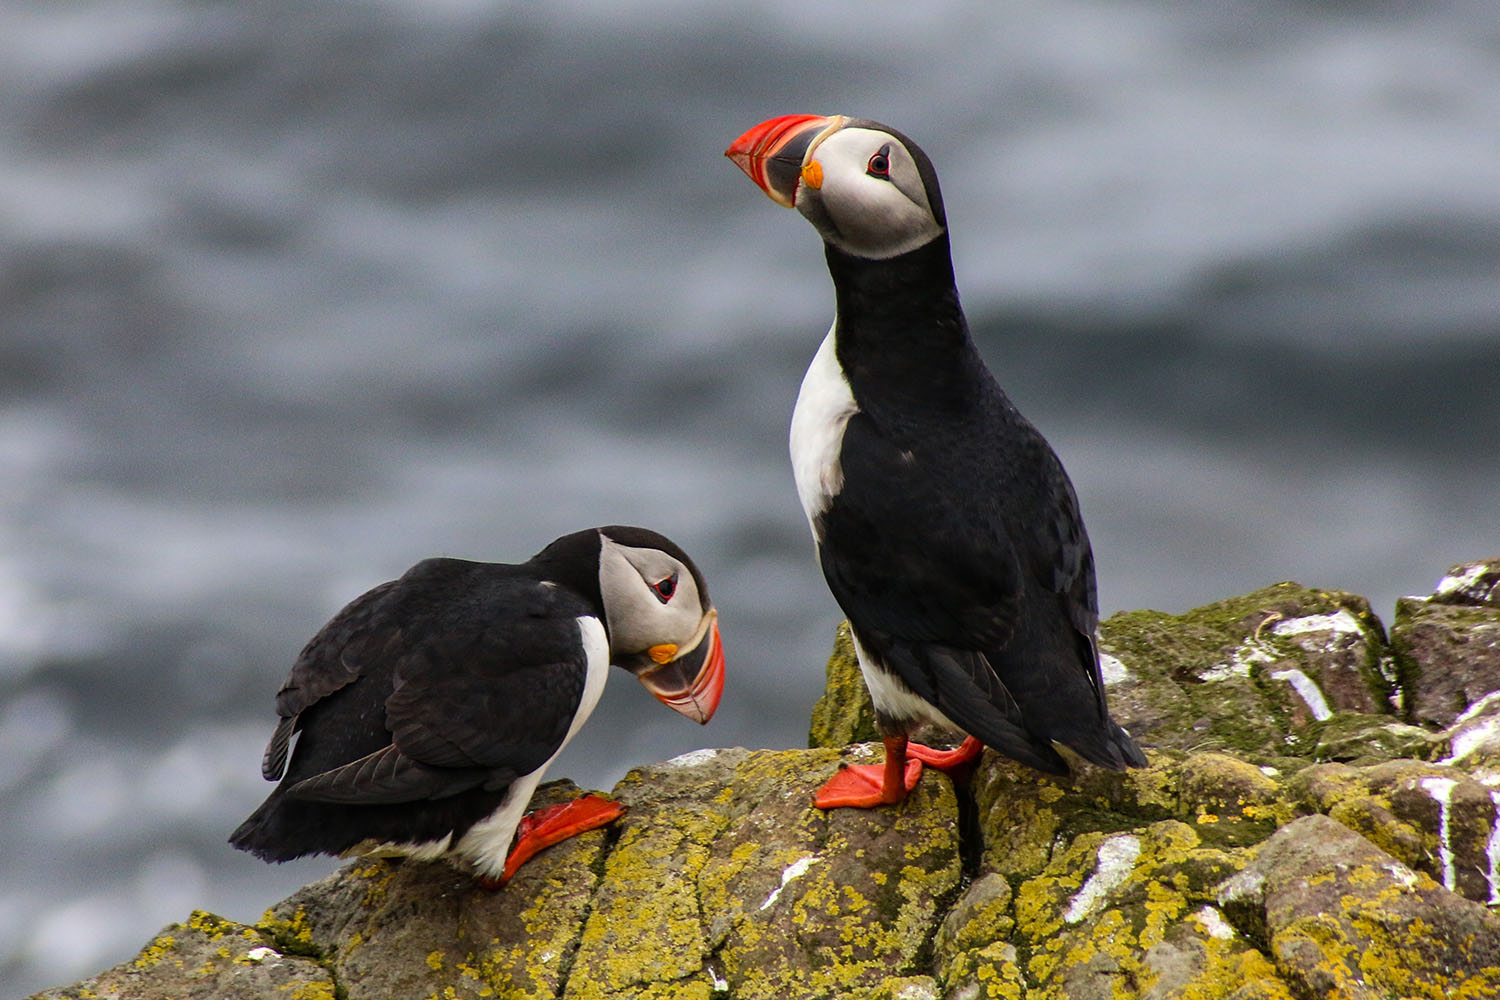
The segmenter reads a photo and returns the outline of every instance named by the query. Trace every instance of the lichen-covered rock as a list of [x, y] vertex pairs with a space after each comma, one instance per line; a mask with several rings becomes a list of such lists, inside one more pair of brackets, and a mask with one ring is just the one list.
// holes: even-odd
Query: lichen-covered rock
[[[285, 899], [251, 929], [196, 915], [193, 936], [171, 927], [132, 964], [98, 977], [98, 982], [150, 980], [125, 996], [270, 997], [286, 982], [308, 1000], [344, 998], [703, 998], [728, 991], [737, 998], [936, 997], [925, 974], [933, 936], [960, 883], [958, 808], [952, 784], [935, 773], [896, 809], [823, 812], [812, 807], [813, 791], [842, 764], [869, 756], [870, 747], [841, 751], [704, 751], [631, 772], [614, 790], [630, 810], [614, 827], [582, 835], [542, 852], [503, 891], [489, 892], [447, 865], [371, 860], [357, 862]], [[569, 783], [547, 787], [543, 802], [577, 795]]]
[[[776, 1000], [975, 1000], [991, 998], [1232, 999], [1499, 996], [1500, 886], [1500, 693], [1465, 663], [1485, 657], [1487, 620], [1453, 615], [1494, 612], [1500, 566], [1493, 562], [1455, 569], [1433, 597], [1407, 609], [1397, 643], [1445, 622], [1451, 671], [1469, 677], [1448, 728], [1402, 720], [1393, 708], [1393, 652], [1362, 598], [1284, 584], [1174, 617], [1145, 611], [1112, 617], [1102, 630], [1114, 714], [1147, 746], [1149, 766], [1116, 773], [1080, 764], [1063, 780], [987, 753], [959, 787], [930, 769], [908, 800], [893, 809], [818, 811], [812, 793], [840, 765], [879, 759], [873, 716], [845, 628], [840, 631], [805, 751], [706, 750], [631, 772], [613, 791], [630, 809], [620, 822], [548, 849], [496, 894], [443, 865], [360, 861], [292, 896], [250, 928], [199, 913], [151, 942], [137, 959], [49, 997], [444, 998]], [[1433, 655], [1410, 643], [1400, 675], [1405, 697], [1431, 696]], [[538, 804], [578, 794], [568, 783], [543, 787]]]
[[1398, 757], [1432, 760], [1441, 756], [1449, 746], [1449, 741], [1443, 734], [1402, 722], [1390, 716], [1343, 712], [1336, 712], [1330, 718], [1314, 723], [1305, 730], [1303, 744], [1312, 760], [1370, 764]]
[[134, 959], [72, 986], [37, 994], [35, 1000], [84, 1000], [88, 998], [128, 998], [132, 1000], [259, 1000], [270, 997], [295, 997], [304, 1000], [336, 1000], [333, 976], [318, 963], [283, 948], [262, 931], [196, 910], [185, 923], [168, 925]]
[[[602, 853], [611, 832], [600, 830], [575, 837], [546, 851], [546, 863], [525, 865], [505, 892], [488, 892], [478, 887], [473, 878], [446, 865], [374, 860], [357, 862], [303, 889], [267, 912], [258, 926], [285, 950], [317, 957], [328, 968], [348, 1000], [368, 1000], [435, 995], [456, 998], [490, 997], [503, 990], [514, 996], [552, 997], [559, 994], [578, 943], [580, 924], [592, 904]], [[581, 791], [569, 782], [550, 783], [539, 794], [538, 805], [575, 797]]]
[[[1219, 887], [1250, 864], [1275, 830], [1298, 826], [1298, 813], [1315, 812], [1353, 838], [1436, 891], [1427, 902], [1460, 912], [1496, 899], [1497, 792], [1450, 766], [1403, 759], [1366, 767], [1322, 763], [1287, 773], [1217, 754], [1150, 753], [1150, 767], [1130, 772], [1081, 771], [1071, 787], [987, 754], [973, 783], [983, 846], [980, 874], [946, 917], [936, 942], [937, 969], [949, 997], [1276, 997], [1362, 994], [1310, 993], [1305, 969], [1271, 950], [1253, 923], [1228, 918]], [[1410, 983], [1438, 982], [1459, 972], [1472, 996], [1500, 996], [1500, 972], [1482, 948], [1423, 955]]]
[[874, 718], [874, 710], [859, 667], [848, 622], [843, 622], [836, 628], [833, 649], [825, 668], [825, 690], [812, 708], [808, 744], [810, 748], [844, 746], [878, 739]]
[[1271, 965], [1250, 943], [1232, 932], [1214, 908], [1216, 887], [1245, 863], [1245, 844], [1264, 839], [1291, 807], [1278, 799], [1278, 784], [1256, 767], [1218, 754], [1152, 753], [1149, 768], [1119, 773], [1089, 769], [1072, 788], [987, 754], [975, 781], [985, 873], [947, 916], [936, 948], [950, 997], [1020, 996], [1093, 997], [1193, 995], [1220, 996], [1257, 982], [1267, 997], [1288, 995]]
[[1275, 983], [1273, 970], [1247, 941], [1223, 933], [1223, 921], [1214, 908], [1216, 886], [1237, 871], [1237, 858], [1230, 852], [1205, 846], [1194, 830], [1183, 822], [1168, 820], [1120, 833], [1080, 835], [1056, 854], [1041, 875], [1023, 882], [1017, 892], [1017, 935], [1029, 957], [1025, 967], [1041, 996], [1103, 999], [1163, 986], [1169, 992], [1240, 983], [1252, 977]]
[[719, 987], [737, 998], [840, 997], [871, 991], [895, 974], [923, 972], [917, 963], [960, 880], [957, 805], [951, 785], [938, 775], [895, 810], [821, 812], [812, 806], [812, 793], [842, 761], [838, 751], [758, 752], [735, 750], [633, 771], [617, 790], [630, 807], [574, 960], [567, 996], [583, 998], [711, 995]]
[[1500, 794], [1459, 769], [1415, 760], [1396, 760], [1359, 769], [1337, 764], [1317, 765], [1298, 774], [1289, 784], [1288, 793], [1300, 810], [1325, 813], [1402, 861], [1459, 894], [1481, 902], [1491, 902], [1498, 887], [1496, 823], [1500, 818]]
[[1456, 896], [1329, 817], [1307, 816], [1282, 828], [1257, 851], [1253, 860], [1219, 889], [1218, 901], [1234, 927], [1268, 950], [1281, 974], [1298, 996], [1335, 997], [1471, 998], [1500, 996], [1500, 919], [1478, 904]]
[[1409, 597], [1398, 600], [1390, 638], [1402, 691], [1403, 710], [1410, 721], [1445, 728], [1486, 695], [1500, 687], [1500, 561], [1496, 559], [1451, 568], [1429, 597]]
[[866, 1000], [942, 1000], [936, 980], [929, 976], [914, 976], [912, 977], [892, 977], [885, 980], [872, 991], [866, 994]]

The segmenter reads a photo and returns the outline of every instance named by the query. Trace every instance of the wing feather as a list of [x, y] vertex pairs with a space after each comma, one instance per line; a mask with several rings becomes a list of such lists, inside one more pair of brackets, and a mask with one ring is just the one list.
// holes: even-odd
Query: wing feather
[[490, 779], [490, 772], [482, 769], [433, 768], [418, 763], [405, 755], [393, 744], [357, 760], [299, 781], [288, 790], [289, 796], [306, 801], [346, 804], [392, 804], [447, 797], [483, 785]]
[[[378, 804], [451, 796], [481, 785], [494, 789], [544, 765], [563, 744], [580, 703], [589, 665], [580, 640], [579, 618], [589, 612], [582, 597], [506, 567], [440, 558], [419, 564], [399, 580], [378, 587], [346, 607], [304, 649], [277, 698], [279, 720], [262, 763], [268, 778], [286, 776], [290, 795], [309, 801]], [[302, 733], [291, 753], [293, 734]]]

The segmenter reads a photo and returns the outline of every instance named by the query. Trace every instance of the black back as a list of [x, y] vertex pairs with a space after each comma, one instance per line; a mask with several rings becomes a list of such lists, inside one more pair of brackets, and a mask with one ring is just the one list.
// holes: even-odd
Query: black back
[[[598, 532], [586, 531], [560, 539], [528, 564], [515, 566], [444, 559], [426, 559], [399, 579], [374, 588], [339, 612], [304, 648], [276, 699], [279, 722], [262, 769], [281, 782], [264, 804], [233, 833], [230, 843], [268, 860], [285, 860], [311, 853], [341, 853], [366, 839], [415, 844], [454, 834], [455, 839], [501, 804], [514, 780], [542, 766], [562, 744], [580, 702], [586, 671], [577, 618], [602, 616], [597, 580]], [[546, 571], [567, 567], [568, 582]], [[287, 764], [288, 743], [298, 737]]]

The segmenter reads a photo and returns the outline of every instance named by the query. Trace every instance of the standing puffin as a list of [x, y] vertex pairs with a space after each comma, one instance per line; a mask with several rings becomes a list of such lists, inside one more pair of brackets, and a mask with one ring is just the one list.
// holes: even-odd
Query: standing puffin
[[[955, 285], [945, 216], [935, 170], [924, 153], [901, 133], [876, 122], [839, 116], [790, 115], [763, 121], [736, 140], [725, 153], [773, 200], [804, 215], [822, 235], [836, 300], [835, 320], [804, 377], [791, 423], [790, 450], [796, 485], [830, 589], [848, 618], [886, 752], [885, 766], [846, 767], [818, 792], [818, 807], [868, 807], [900, 801], [917, 784], [923, 761], [946, 770], [977, 758], [984, 745], [1047, 773], [1068, 774], [1055, 742], [1106, 768], [1118, 769], [1147, 763], [1133, 740], [1108, 714], [1095, 641], [1098, 613], [1093, 559], [1074, 490], [1055, 452], [1003, 393], [970, 338]], [[944, 752], [907, 741], [909, 734], [928, 721], [968, 734], [958, 749]]]
[[342, 609], [304, 648], [275, 699], [280, 718], [262, 759], [263, 777], [281, 784], [230, 837], [230, 844], [272, 862], [313, 854], [394, 854], [428, 860], [444, 857], [472, 870], [488, 888], [502, 886], [536, 851], [614, 820], [625, 807], [594, 795], [522, 816], [549, 764], [593, 713], [612, 663], [629, 671], [663, 703], [698, 723], [706, 723], [718, 705], [725, 676], [717, 618], [701, 574], [682, 549], [654, 531], [613, 525], [565, 535], [523, 564], [509, 565], [440, 558], [421, 561], [399, 579], [377, 586]]

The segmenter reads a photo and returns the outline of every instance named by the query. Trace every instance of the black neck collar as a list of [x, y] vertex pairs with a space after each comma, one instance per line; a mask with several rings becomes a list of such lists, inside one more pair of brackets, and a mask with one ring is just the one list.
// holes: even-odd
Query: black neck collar
[[895, 257], [877, 260], [852, 255], [830, 244], [825, 244], [825, 258], [834, 283], [839, 318], [861, 328], [889, 322], [908, 327], [917, 324], [963, 322], [954, 280], [948, 234], [944, 232], [928, 244]]
[[954, 281], [948, 236], [945, 232], [928, 244], [884, 261], [860, 258], [825, 243], [826, 258], [837, 296], [836, 345], [839, 364], [858, 392], [859, 382], [870, 379], [914, 388], [952, 389], [952, 381], [967, 374], [974, 352]]

